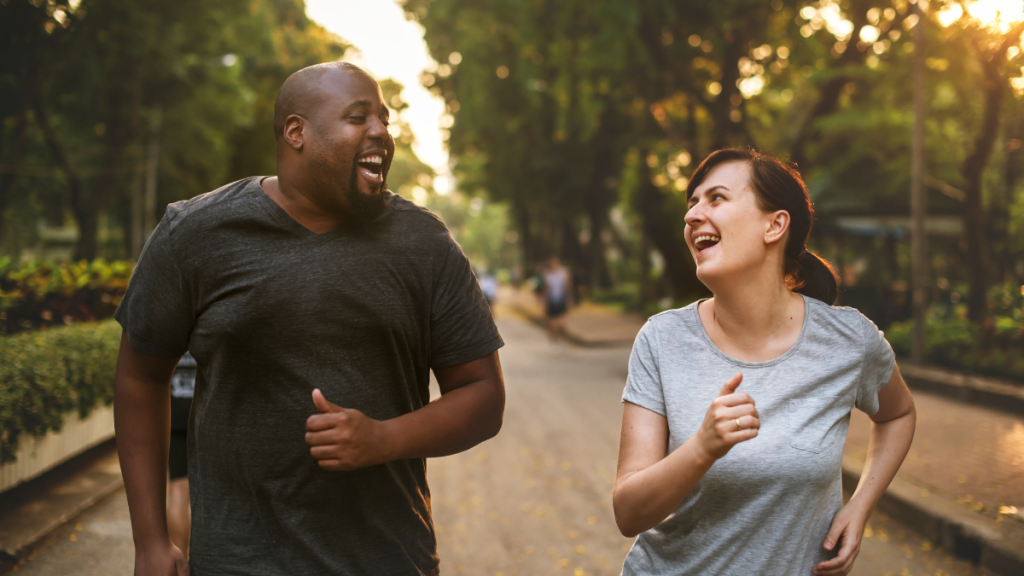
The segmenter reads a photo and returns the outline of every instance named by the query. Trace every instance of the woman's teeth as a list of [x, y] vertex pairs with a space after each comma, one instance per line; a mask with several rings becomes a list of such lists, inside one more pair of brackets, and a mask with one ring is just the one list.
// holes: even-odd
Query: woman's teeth
[[720, 237], [712, 235], [701, 235], [694, 238], [694, 244], [696, 248], [700, 251], [710, 247], [716, 244], [720, 241]]

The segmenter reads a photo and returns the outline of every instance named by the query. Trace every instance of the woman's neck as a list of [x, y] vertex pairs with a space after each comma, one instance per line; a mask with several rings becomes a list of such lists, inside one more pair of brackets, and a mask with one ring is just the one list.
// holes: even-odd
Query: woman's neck
[[725, 353], [740, 360], [753, 361], [765, 361], [781, 355], [796, 342], [804, 321], [803, 298], [793, 292], [773, 274], [771, 278], [752, 277], [728, 287], [715, 287], [714, 298], [700, 306], [699, 314], [706, 331], [716, 345]]

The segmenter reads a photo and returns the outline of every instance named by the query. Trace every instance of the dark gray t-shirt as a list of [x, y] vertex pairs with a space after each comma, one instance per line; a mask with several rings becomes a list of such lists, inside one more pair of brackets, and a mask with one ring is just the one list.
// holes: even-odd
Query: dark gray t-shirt
[[727, 356], [712, 343], [701, 323], [696, 304], [656, 315], [643, 327], [634, 344], [623, 399], [667, 417], [669, 431], [668, 452], [674, 451], [697, 432], [709, 407], [724, 383], [738, 371], [744, 375], [738, 390], [754, 398], [762, 422], [758, 437], [736, 445], [708, 471], [667, 520], [640, 535], [624, 561], [623, 576], [738, 575], [782, 576], [809, 574], [815, 565], [831, 556], [821, 548], [833, 517], [842, 505], [841, 462], [851, 411], [855, 407], [871, 415], [879, 411], [878, 392], [889, 381], [895, 366], [894, 354], [879, 329], [856, 309], [832, 306], [805, 296], [805, 319], [798, 340], [786, 353], [766, 362], [745, 362]]
[[190, 564], [195, 575], [322, 575], [326, 574], [433, 575], [439, 571], [424, 460], [400, 460], [347, 473], [320, 470], [304, 440], [306, 419], [316, 412], [310, 392], [318, 386], [329, 401], [377, 419], [392, 419], [428, 404], [429, 368], [461, 364], [486, 356], [503, 345], [465, 255], [436, 216], [389, 192], [388, 211], [361, 230], [343, 227], [319, 236], [300, 225], [263, 192], [256, 176], [172, 205], [146, 245], [115, 317], [127, 331], [130, 345], [143, 353], [172, 359], [189, 350], [199, 364], [189, 430], [189, 476], [193, 510]]

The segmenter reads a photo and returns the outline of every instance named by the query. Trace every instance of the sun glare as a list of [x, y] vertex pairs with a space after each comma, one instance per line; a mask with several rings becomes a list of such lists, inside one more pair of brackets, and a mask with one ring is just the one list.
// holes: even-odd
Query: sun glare
[[[981, 25], [987, 28], [1001, 32], [1006, 32], [1014, 25], [1024, 20], [1024, 0], [975, 0], [966, 2], [967, 17]], [[937, 13], [939, 21], [943, 26], [949, 26], [960, 20], [964, 15], [963, 8], [960, 3], [950, 3]]]

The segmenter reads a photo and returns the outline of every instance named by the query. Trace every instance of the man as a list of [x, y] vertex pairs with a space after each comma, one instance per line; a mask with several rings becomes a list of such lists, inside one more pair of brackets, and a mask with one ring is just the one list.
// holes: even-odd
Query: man
[[[115, 412], [118, 447], [132, 519], [137, 575], [211, 575], [437, 574], [439, 568], [423, 459], [461, 452], [495, 435], [501, 427], [505, 393], [497, 353], [501, 341], [465, 256], [437, 217], [386, 190], [385, 180], [395, 147], [387, 128], [388, 112], [376, 82], [357, 66], [330, 62], [298, 71], [281, 86], [275, 110], [278, 177], [246, 179], [170, 207], [144, 250], [116, 317], [124, 328], [117, 371]], [[196, 358], [198, 369], [188, 438], [192, 525], [189, 565], [168, 539], [163, 502], [168, 444], [168, 382], [177, 360], [187, 349]], [[430, 403], [427, 382], [432, 368], [443, 395]]]

